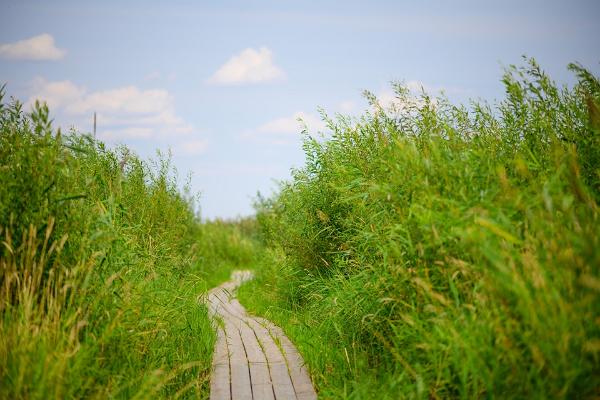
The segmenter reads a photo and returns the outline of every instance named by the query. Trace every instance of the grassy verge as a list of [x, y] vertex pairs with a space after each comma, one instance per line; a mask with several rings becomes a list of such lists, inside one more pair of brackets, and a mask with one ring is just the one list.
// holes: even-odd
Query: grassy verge
[[327, 140], [305, 139], [307, 162], [273, 198], [260, 201], [257, 217], [269, 248], [256, 280], [241, 289], [241, 299], [250, 309], [279, 323], [302, 350], [322, 398], [593, 398], [600, 388], [600, 227], [597, 202], [600, 198], [600, 82], [577, 64], [570, 67], [579, 79], [575, 88], [558, 88], [531, 59], [524, 68], [510, 68], [503, 77], [507, 98], [494, 105], [472, 103], [468, 109], [422, 93], [416, 97], [401, 85], [396, 85], [396, 103], [384, 110], [370, 94], [372, 107], [361, 119], [325, 118], [334, 134]]
[[252, 229], [252, 221], [200, 223], [193, 210], [194, 206], [188, 195], [180, 193], [167, 158], [144, 163], [126, 148], [111, 150], [88, 136], [75, 133], [63, 134], [52, 129], [47, 107], [37, 105], [31, 114], [24, 113], [19, 102], [5, 103], [0, 90], [0, 268], [0, 398], [206, 398], [214, 336], [205, 307], [198, 304], [197, 295], [226, 277], [232, 267], [253, 261], [252, 241], [242, 234]]

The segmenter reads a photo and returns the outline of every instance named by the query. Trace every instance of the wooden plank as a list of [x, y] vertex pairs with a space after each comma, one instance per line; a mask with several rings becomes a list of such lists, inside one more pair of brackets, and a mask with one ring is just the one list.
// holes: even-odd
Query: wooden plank
[[248, 364], [244, 362], [231, 360], [231, 395], [233, 400], [252, 400], [252, 394]]
[[218, 365], [213, 365], [210, 386], [210, 400], [227, 400], [231, 399], [229, 365], [230, 364], [216, 364]]
[[270, 376], [268, 364], [264, 363], [250, 363], [250, 372], [252, 385], [272, 385], [271, 377]]
[[275, 398], [278, 400], [295, 400], [296, 396], [287, 367], [286, 363], [269, 363], [269, 368], [271, 376], [273, 383], [273, 387], [275, 394]]
[[240, 332], [245, 349], [250, 368], [250, 376], [254, 400], [260, 399], [269, 400], [274, 399], [274, 394], [266, 357], [256, 337], [254, 332], [246, 322], [241, 328]]
[[255, 333], [257, 338], [260, 343], [263, 350], [266, 355], [267, 361], [269, 364], [274, 363], [285, 363], [285, 360], [279, 348], [269, 333], [268, 330], [252, 318], [248, 318], [246, 321]]
[[243, 361], [247, 362], [246, 354], [244, 348], [238, 328], [232, 322], [228, 321], [225, 323], [227, 339], [229, 354], [230, 363], [233, 360], [239, 361]]
[[226, 338], [225, 333], [223, 329], [217, 329], [217, 339], [215, 345], [215, 349], [214, 351], [212, 364], [215, 365], [225, 364], [229, 365], [229, 357]]
[[228, 304], [228, 310], [233, 314], [237, 316], [242, 318], [247, 317], [246, 311], [245, 310], [243, 306], [242, 307], [238, 300], [236, 299], [232, 299]]
[[219, 299], [220, 303], [219, 313], [222, 317], [243, 318], [247, 316], [245, 311], [241, 305], [238, 307], [232, 304], [230, 300], [226, 298], [224, 294], [220, 293], [217, 297]]
[[272, 384], [267, 384], [269, 385], [252, 385], [253, 391], [254, 400], [275, 400]]
[[296, 394], [298, 400], [317, 400], [317, 395], [314, 389], [314, 388], [311, 387], [311, 390], [306, 392], [301, 392]]
[[285, 360], [281, 351], [266, 328], [253, 319], [249, 318], [245, 321], [251, 326], [257, 337], [265, 354], [269, 367], [270, 374], [276, 399], [280, 400], [296, 399], [295, 393]]
[[222, 326], [215, 325], [217, 329], [217, 338], [213, 360], [213, 372], [211, 378], [211, 399], [242, 400], [289, 400], [293, 399], [308, 400], [316, 400], [316, 393], [301, 356], [282, 330], [266, 319], [249, 317], [244, 308], [235, 297], [235, 291], [242, 282], [253, 277], [247, 270], [233, 273], [231, 280], [212, 290], [204, 297], [212, 318], [220, 318], [224, 321]]
[[273, 386], [271, 381], [270, 374], [267, 363], [250, 363], [250, 372], [252, 389], [254, 400], [275, 400]]
[[231, 395], [233, 400], [252, 400], [252, 394], [249, 367], [242, 341], [238, 330], [229, 322], [226, 325], [226, 331], [230, 358], [231, 388]]
[[308, 373], [304, 365], [304, 362], [301, 356], [291, 341], [286, 336], [281, 328], [273, 324], [269, 321], [261, 318], [257, 318], [261, 325], [268, 329], [270, 333], [280, 344], [283, 350], [294, 389], [299, 398], [301, 394], [303, 399], [316, 399], [317, 396]]
[[229, 359], [226, 335], [223, 329], [217, 329], [217, 337], [214, 354], [213, 353], [212, 368], [210, 398], [215, 400], [220, 399], [229, 400], [231, 397]]
[[280, 336], [279, 339], [281, 343], [287, 363], [291, 379], [296, 393], [313, 393], [316, 399], [316, 392], [315, 392], [309, 375], [304, 365], [304, 361], [296, 349], [286, 336]]
[[246, 355], [249, 363], [267, 363], [266, 357], [253, 331], [247, 323], [243, 323], [240, 328], [240, 334], [246, 351]]

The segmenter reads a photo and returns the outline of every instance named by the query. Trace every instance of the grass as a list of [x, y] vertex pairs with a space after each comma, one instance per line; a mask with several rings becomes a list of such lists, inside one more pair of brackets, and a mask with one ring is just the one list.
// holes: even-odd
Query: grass
[[532, 59], [522, 67], [510, 67], [503, 76], [506, 98], [492, 105], [473, 102], [467, 107], [454, 105], [444, 98], [432, 98], [424, 92], [416, 96], [400, 84], [394, 85], [397, 101], [386, 110], [367, 92], [372, 107], [360, 118], [323, 116], [333, 134], [320, 140], [307, 136], [304, 143], [307, 161], [273, 197], [257, 201], [257, 216], [268, 248], [255, 280], [241, 289], [241, 301], [253, 311], [280, 324], [302, 352], [322, 398], [559, 398], [593, 398], [600, 394], [600, 227], [597, 204], [600, 197], [600, 82], [580, 65], [569, 66], [579, 79], [574, 88], [557, 87]]
[[198, 303], [198, 295], [227, 277], [233, 267], [253, 261], [253, 241], [242, 234], [253, 230], [252, 221], [199, 223], [192, 197], [186, 191], [180, 192], [168, 159], [161, 155], [154, 161], [144, 162], [124, 147], [111, 150], [87, 135], [74, 132], [64, 134], [52, 128], [47, 107], [38, 103], [31, 113], [24, 113], [20, 102], [5, 103], [0, 90], [0, 340], [0, 398], [12, 399], [85, 398], [207, 398], [212, 350], [215, 338], [205, 307]]
[[600, 80], [578, 65], [569, 66], [579, 80], [573, 88], [557, 87], [532, 59], [522, 67], [509, 67], [503, 78], [507, 97], [493, 105], [473, 102], [465, 107], [394, 84], [397, 100], [386, 109], [368, 92], [370, 107], [361, 118], [323, 116], [333, 134], [318, 138], [307, 135], [303, 145], [308, 161], [270, 198], [258, 198], [256, 219], [200, 222], [193, 196], [180, 189], [167, 156], [144, 162], [125, 147], [109, 149], [88, 135], [53, 130], [47, 106], [38, 104], [28, 114], [17, 101], [6, 103], [0, 93], [0, 398], [207, 398], [214, 332], [199, 295], [228, 278], [232, 268], [255, 268], [256, 279], [240, 288], [240, 299], [250, 310], [280, 324], [303, 354], [321, 398], [377, 399], [420, 398], [594, 398], [600, 395], [600, 227], [597, 204], [600, 199]]

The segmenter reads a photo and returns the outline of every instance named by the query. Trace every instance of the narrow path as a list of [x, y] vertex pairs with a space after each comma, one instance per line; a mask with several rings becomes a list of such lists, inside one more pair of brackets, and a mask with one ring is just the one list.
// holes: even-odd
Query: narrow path
[[243, 282], [252, 278], [251, 271], [234, 271], [229, 281], [213, 289], [208, 293], [207, 300], [208, 307], [217, 327], [217, 338], [212, 365], [210, 400], [286, 400], [290, 399], [305, 400], [315, 400], [317, 396], [302, 359], [294, 346], [279, 327], [264, 319], [248, 315], [235, 296], [235, 291]]

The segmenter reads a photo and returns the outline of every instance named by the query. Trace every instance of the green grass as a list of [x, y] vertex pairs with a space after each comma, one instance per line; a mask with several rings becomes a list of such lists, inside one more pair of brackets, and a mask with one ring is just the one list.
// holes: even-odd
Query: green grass
[[71, 132], [65, 135], [52, 129], [47, 106], [37, 105], [31, 114], [23, 112], [19, 102], [5, 103], [0, 89], [0, 283], [0, 398], [12, 399], [113, 398], [207, 398], [212, 350], [215, 338], [205, 307], [198, 302], [198, 296], [227, 276], [232, 268], [253, 262], [255, 241], [250, 237], [254, 227], [252, 220], [200, 223], [195, 213], [193, 198], [185, 191], [180, 193], [167, 157], [160, 156], [154, 161], [144, 162], [124, 147], [111, 150], [87, 135]]
[[214, 333], [200, 295], [228, 278], [233, 268], [254, 268], [258, 277], [240, 289], [240, 300], [251, 310], [281, 325], [303, 354], [321, 398], [382, 399], [415, 398], [593, 398], [600, 395], [600, 227], [598, 211], [600, 196], [600, 82], [580, 65], [569, 66], [579, 80], [574, 88], [558, 88], [531, 59], [524, 67], [510, 67], [503, 78], [507, 97], [498, 103], [457, 106], [424, 93], [416, 97], [398, 83], [396, 105], [384, 110], [368, 92], [371, 107], [361, 118], [323, 116], [334, 134], [326, 138], [305, 137], [306, 165], [271, 198], [258, 198], [256, 219], [200, 222], [190, 190], [180, 190], [167, 155], [143, 162], [125, 147], [109, 149], [86, 134], [57, 132], [51, 126], [48, 108], [40, 104], [26, 114], [18, 102], [5, 103], [0, 93], [0, 398], [207, 398]]
[[259, 199], [257, 217], [268, 247], [256, 280], [241, 289], [241, 301], [251, 309], [281, 325], [302, 352], [322, 398], [560, 398], [592, 398], [600, 394], [600, 224], [597, 205], [600, 198], [600, 82], [578, 64], [569, 66], [579, 79], [575, 88], [557, 87], [532, 59], [523, 67], [510, 67], [503, 78], [506, 99], [492, 105], [473, 102], [468, 107], [451, 105], [445, 98], [430, 98], [425, 92], [415, 98], [403, 85], [395, 85], [397, 106], [384, 110], [373, 95], [366, 93], [373, 106], [359, 119], [323, 116], [334, 134], [324, 139], [305, 138], [306, 163], [271, 199]]

